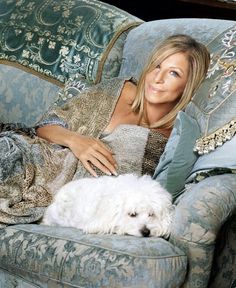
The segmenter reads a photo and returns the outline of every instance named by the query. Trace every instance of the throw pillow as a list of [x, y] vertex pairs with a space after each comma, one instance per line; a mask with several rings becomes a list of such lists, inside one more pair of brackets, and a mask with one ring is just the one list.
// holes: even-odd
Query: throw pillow
[[174, 199], [180, 194], [184, 187], [186, 178], [187, 178], [198, 156], [193, 152], [193, 148], [196, 140], [199, 137], [200, 133], [198, 125], [196, 121], [184, 112], [180, 111], [177, 116], [173, 129], [164, 151], [156, 168], [153, 178], [160, 182], [160, 184], [168, 190], [172, 195]]
[[195, 181], [198, 179], [201, 179], [201, 175], [206, 174], [204, 173], [211, 174], [214, 172], [214, 175], [225, 173], [229, 173], [229, 171], [234, 170], [236, 171], [236, 134], [233, 138], [220, 147], [216, 148], [215, 150], [210, 153], [206, 153], [200, 156], [195, 163], [188, 178], [187, 180], [186, 178], [186, 183], [190, 182]]
[[196, 143], [195, 150], [201, 155], [209, 152], [222, 145], [233, 137], [236, 131], [236, 60], [236, 26], [227, 29], [211, 42], [208, 47], [211, 52], [211, 63], [209, 68], [207, 77], [191, 101], [186, 108], [186, 113], [197, 120], [200, 127], [201, 136]]
[[219, 174], [228, 169], [236, 169], [235, 141], [236, 125], [236, 75], [235, 71], [236, 67], [236, 25], [220, 34], [217, 38], [212, 41], [209, 46], [210, 51], [212, 51], [211, 62], [207, 77], [203, 84], [187, 107], [186, 113], [196, 119], [200, 127], [201, 137], [197, 139], [194, 149], [200, 156], [196, 162], [186, 182], [190, 182], [194, 180], [198, 174], [207, 171], [219, 171]]

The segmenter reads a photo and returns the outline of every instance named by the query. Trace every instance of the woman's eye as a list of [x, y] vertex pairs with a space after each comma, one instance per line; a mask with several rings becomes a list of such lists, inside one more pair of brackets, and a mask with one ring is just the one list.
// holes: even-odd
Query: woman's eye
[[136, 217], [138, 214], [135, 212], [127, 214], [131, 217]]
[[179, 77], [179, 73], [175, 71], [170, 71], [170, 74], [174, 76], [175, 77]]

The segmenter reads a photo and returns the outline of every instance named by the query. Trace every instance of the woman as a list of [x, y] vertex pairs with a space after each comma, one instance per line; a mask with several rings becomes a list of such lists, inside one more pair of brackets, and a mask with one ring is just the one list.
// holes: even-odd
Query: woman
[[31, 137], [10, 131], [1, 133], [0, 142], [0, 148], [4, 156], [0, 160], [0, 226], [5, 224], [28, 223], [38, 220], [42, 215], [46, 206], [50, 204], [53, 194], [63, 185], [73, 179], [90, 176], [97, 176], [103, 173], [110, 175], [133, 172], [140, 175], [146, 173], [152, 174], [166, 143], [178, 111], [185, 107], [206, 75], [209, 62], [209, 54], [205, 46], [186, 35], [175, 35], [163, 42], [154, 52], [137, 85], [132, 79], [124, 79], [114, 78], [95, 85], [60, 107], [48, 111], [36, 126], [37, 136]]
[[[209, 64], [209, 54], [205, 46], [197, 42], [189, 36], [183, 35], [175, 35], [170, 37], [159, 46], [154, 52], [148, 64], [142, 73], [141, 78], [137, 86], [130, 80], [125, 81], [110, 120], [103, 132], [110, 133], [118, 126], [122, 124], [132, 124], [150, 128], [160, 132], [159, 137], [163, 139], [169, 136], [177, 113], [186, 106], [204, 78]], [[85, 136], [74, 132], [65, 128], [65, 122], [63, 126], [49, 125], [43, 127], [37, 130], [37, 135], [51, 142], [59, 144], [69, 148], [91, 174], [96, 177], [98, 175], [93, 168], [93, 165], [106, 174], [117, 174], [116, 168], [117, 164], [112, 151], [101, 140]]]

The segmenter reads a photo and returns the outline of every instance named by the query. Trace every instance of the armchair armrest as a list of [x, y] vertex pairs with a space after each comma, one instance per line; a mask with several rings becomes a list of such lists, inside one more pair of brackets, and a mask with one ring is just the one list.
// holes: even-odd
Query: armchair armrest
[[178, 200], [176, 207], [175, 215], [171, 232], [170, 241], [183, 250], [188, 255], [188, 269], [187, 278], [184, 287], [199, 288], [207, 287], [211, 269], [212, 262], [217, 234], [223, 224], [236, 209], [236, 174], [224, 174], [207, 178], [196, 184], [193, 184]]

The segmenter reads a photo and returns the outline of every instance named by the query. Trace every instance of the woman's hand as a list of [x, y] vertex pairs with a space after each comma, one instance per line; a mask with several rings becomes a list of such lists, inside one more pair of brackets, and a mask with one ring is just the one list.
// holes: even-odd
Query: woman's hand
[[116, 162], [113, 156], [113, 152], [101, 141], [97, 139], [91, 137], [85, 136], [75, 133], [68, 142], [68, 146], [76, 157], [78, 158], [86, 169], [88, 171], [95, 177], [98, 177], [92, 166], [93, 165], [104, 173], [108, 175], [117, 175], [116, 168]]
[[61, 126], [57, 125], [49, 125], [42, 127], [38, 128], [36, 132], [38, 136], [48, 141], [70, 148], [73, 153], [81, 162], [84, 166], [93, 176], [98, 177], [92, 166], [93, 165], [104, 173], [108, 175], [117, 175], [116, 168], [116, 162], [113, 156], [113, 152], [102, 142], [100, 140], [79, 134], [75, 132], [69, 130]]

